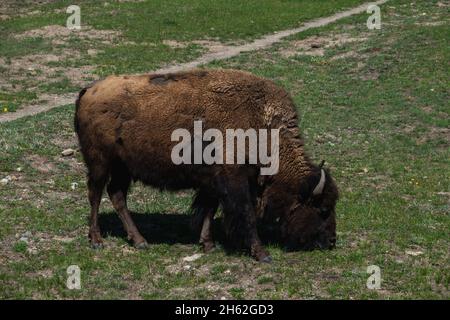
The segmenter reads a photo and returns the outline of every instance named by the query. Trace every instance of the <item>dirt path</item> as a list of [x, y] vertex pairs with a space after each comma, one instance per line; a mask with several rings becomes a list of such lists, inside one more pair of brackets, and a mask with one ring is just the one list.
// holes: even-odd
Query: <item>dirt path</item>
[[[369, 2], [348, 10], [340, 12], [331, 16], [314, 20], [304, 23], [301, 27], [290, 29], [267, 35], [261, 38], [243, 45], [233, 46], [224, 46], [221, 51], [208, 53], [190, 62], [181, 64], [177, 64], [159, 69], [154, 71], [156, 73], [163, 73], [174, 72], [194, 68], [206, 64], [215, 60], [224, 60], [239, 55], [240, 53], [258, 50], [269, 47], [287, 37], [310, 29], [324, 26], [334, 22], [340, 19], [365, 12], [370, 4], [380, 5], [385, 3], [389, 0], [378, 0], [380, 1]], [[52, 97], [48, 102], [35, 105], [24, 106], [15, 112], [11, 113], [0, 114], [0, 123], [11, 121], [27, 116], [33, 115], [50, 110], [56, 107], [69, 104], [75, 101], [77, 93], [72, 93]]]

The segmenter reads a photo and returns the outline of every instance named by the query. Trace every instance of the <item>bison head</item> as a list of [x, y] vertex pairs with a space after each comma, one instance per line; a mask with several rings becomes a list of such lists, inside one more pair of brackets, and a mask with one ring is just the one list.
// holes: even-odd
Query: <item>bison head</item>
[[288, 190], [286, 188], [280, 189], [276, 187], [272, 189], [266, 203], [264, 215], [271, 217], [270, 220], [274, 218], [278, 221], [279, 229], [281, 233], [281, 239], [287, 250], [298, 250], [331, 249], [335, 247], [336, 241], [336, 232], [335, 207], [338, 197], [338, 190], [333, 180], [327, 171], [319, 167], [315, 167], [309, 174]]
[[336, 241], [336, 232], [335, 207], [338, 196], [337, 187], [329, 174], [322, 167], [302, 182], [298, 194], [291, 195], [296, 198], [291, 200], [291, 205], [282, 217], [280, 217], [281, 229], [281, 234], [288, 250], [295, 250], [300, 249], [304, 250], [321, 249], [330, 249], [335, 247]]

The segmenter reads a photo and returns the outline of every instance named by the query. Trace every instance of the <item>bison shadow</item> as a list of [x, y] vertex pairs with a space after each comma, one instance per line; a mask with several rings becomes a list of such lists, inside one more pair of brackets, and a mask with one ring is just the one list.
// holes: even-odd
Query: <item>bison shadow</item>
[[[200, 232], [193, 229], [191, 225], [192, 216], [188, 214], [178, 213], [142, 213], [132, 212], [131, 214], [134, 221], [140, 232], [149, 244], [197, 244], [199, 240]], [[99, 213], [99, 224], [101, 231], [102, 237], [115, 237], [122, 238], [128, 241], [127, 236], [122, 223], [118, 215], [114, 211]], [[234, 251], [234, 249], [226, 240], [222, 224], [223, 220], [221, 217], [215, 217], [213, 225], [213, 233], [216, 244], [220, 244], [226, 251]], [[258, 229], [261, 239], [264, 244], [279, 244], [278, 238], [271, 231], [269, 232], [264, 228], [259, 225]]]

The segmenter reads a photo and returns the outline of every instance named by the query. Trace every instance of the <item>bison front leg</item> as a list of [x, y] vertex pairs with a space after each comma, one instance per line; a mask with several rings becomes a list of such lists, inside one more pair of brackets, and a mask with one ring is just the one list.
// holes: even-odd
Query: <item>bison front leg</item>
[[219, 178], [218, 186], [221, 196], [221, 201], [224, 213], [225, 227], [228, 238], [232, 245], [249, 249], [251, 256], [261, 262], [271, 262], [271, 257], [264, 248], [257, 233], [256, 218], [255, 212], [251, 196], [249, 184], [247, 176], [234, 176], [230, 178]]
[[212, 223], [214, 218], [214, 214], [215, 212], [211, 210], [210, 210], [205, 214], [199, 242], [202, 246], [205, 253], [210, 252], [215, 246], [212, 234]]

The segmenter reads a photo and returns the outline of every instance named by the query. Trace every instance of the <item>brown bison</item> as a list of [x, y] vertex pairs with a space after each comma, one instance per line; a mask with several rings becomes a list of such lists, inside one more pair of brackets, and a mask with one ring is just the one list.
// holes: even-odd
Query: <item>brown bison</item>
[[[127, 193], [131, 182], [138, 180], [148, 185], [167, 190], [193, 189], [197, 192], [191, 207], [203, 224], [200, 240], [206, 251], [212, 248], [211, 222], [218, 207], [222, 208], [228, 242], [236, 247], [246, 249], [258, 260], [268, 262], [271, 258], [261, 244], [256, 225], [259, 217], [266, 223], [279, 226], [282, 240], [289, 249], [333, 248], [335, 244], [335, 206], [338, 195], [337, 189], [329, 173], [320, 166], [314, 165], [305, 153], [299, 129], [296, 108], [287, 92], [270, 81], [239, 70], [194, 70], [189, 72], [161, 75], [111, 76], [82, 90], [76, 103], [75, 126], [85, 163], [88, 169], [88, 188], [91, 213], [89, 237], [93, 247], [101, 246], [102, 242], [97, 216], [103, 190], [106, 184], [109, 196], [124, 225], [129, 238], [138, 249], [148, 245], [131, 218], [126, 202]], [[194, 122], [201, 120], [205, 128], [217, 128], [221, 133], [229, 129], [279, 129], [278, 160], [278, 173], [271, 175], [262, 175], [262, 162], [196, 164], [174, 163], [172, 153], [178, 141], [172, 141], [173, 131], [183, 128], [194, 136], [190, 143], [195, 144]], [[245, 159], [249, 158], [251, 152], [246, 152]]]

